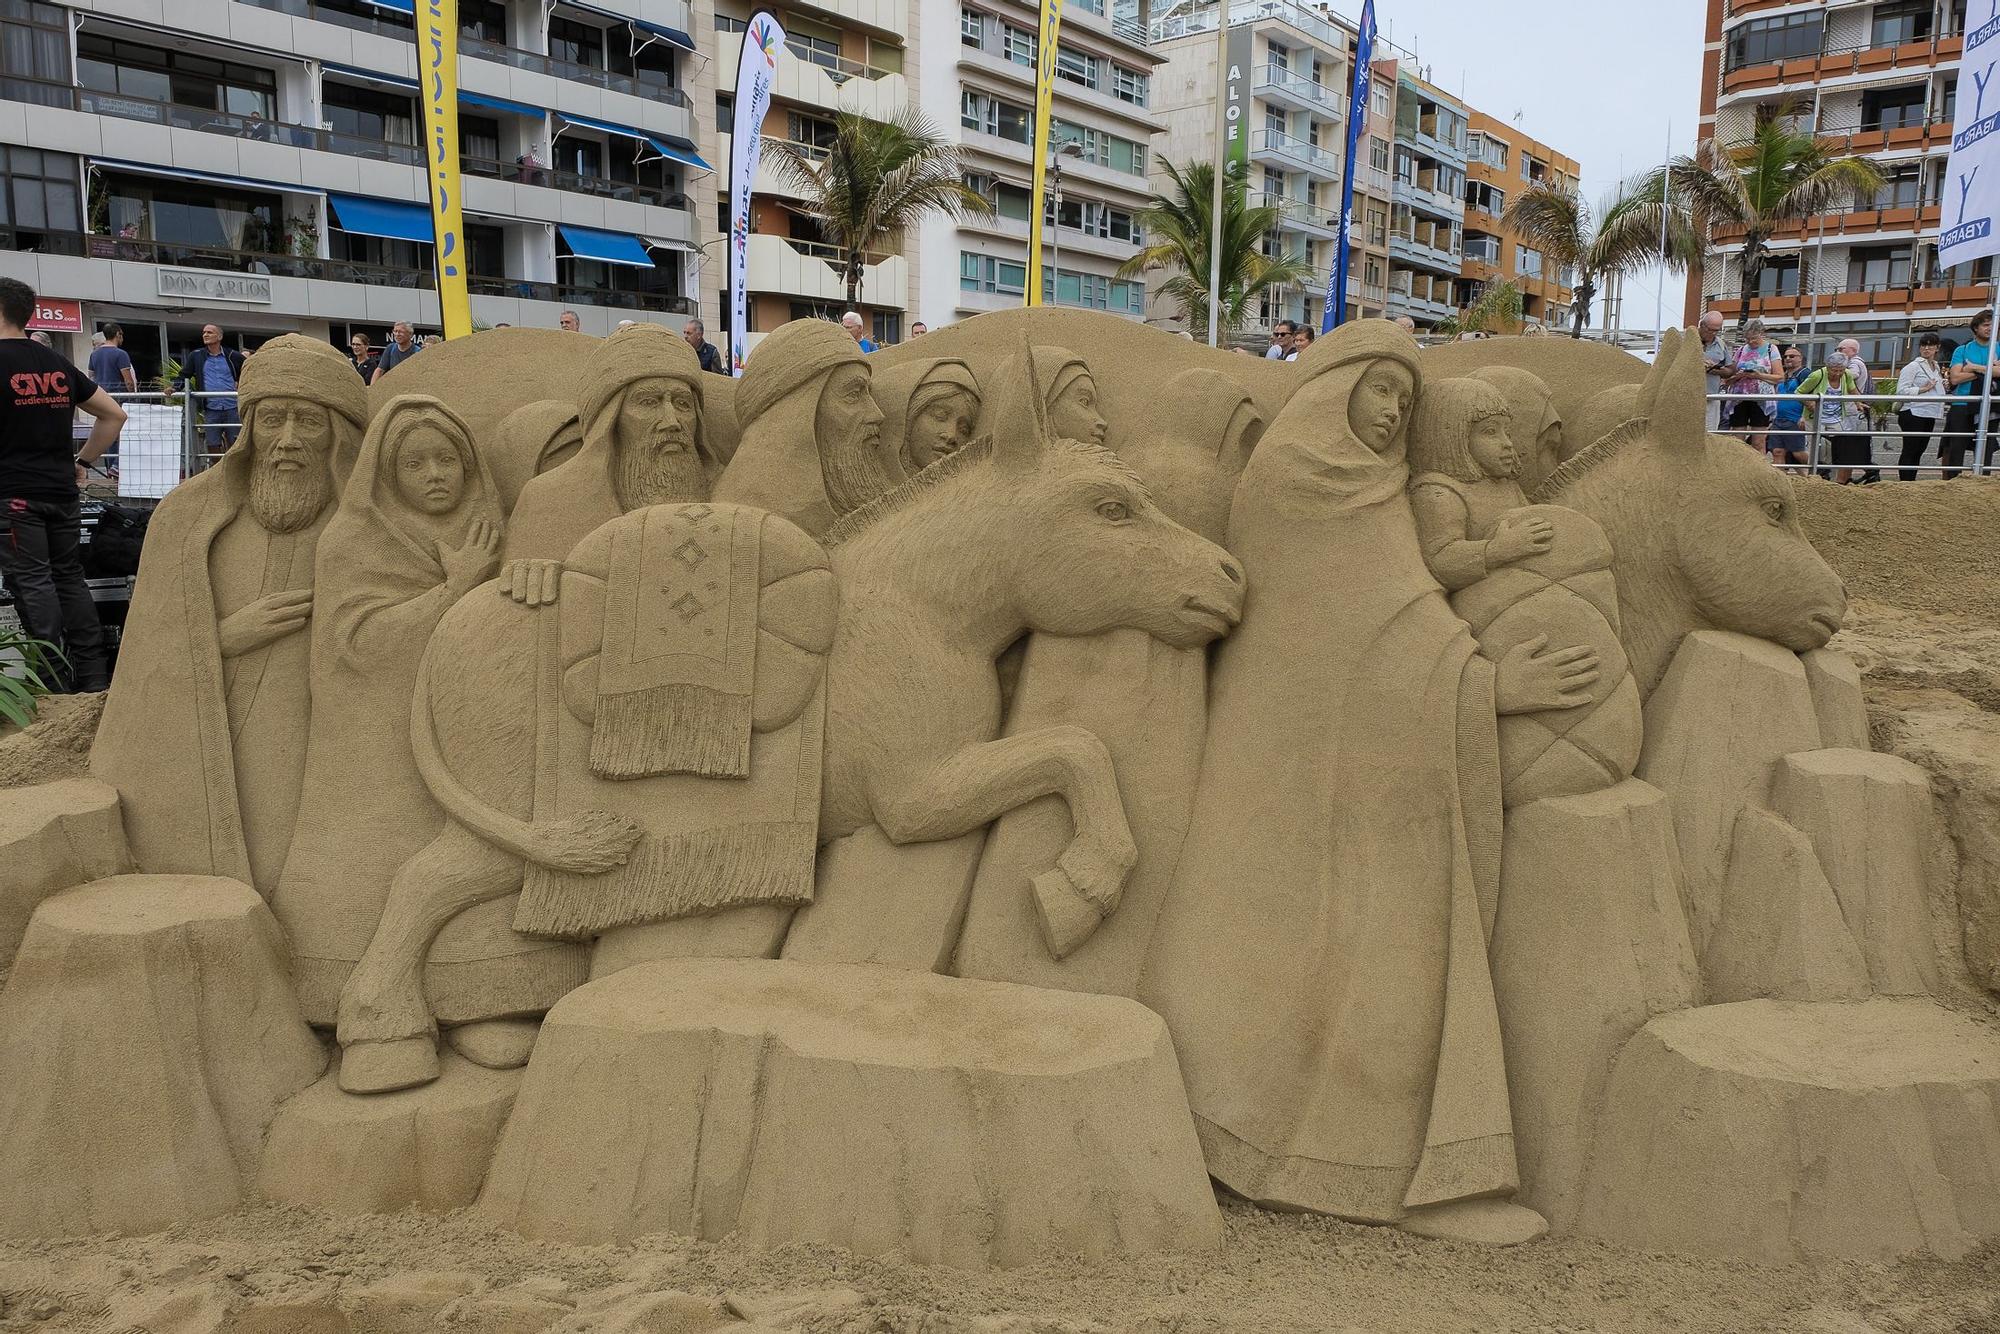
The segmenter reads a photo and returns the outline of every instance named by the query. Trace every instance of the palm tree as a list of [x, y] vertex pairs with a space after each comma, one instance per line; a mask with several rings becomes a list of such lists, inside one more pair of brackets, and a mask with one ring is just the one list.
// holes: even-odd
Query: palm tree
[[805, 199], [804, 211], [814, 218], [826, 240], [840, 250], [848, 305], [858, 305], [869, 250], [891, 234], [907, 231], [929, 215], [938, 214], [954, 219], [992, 214], [992, 204], [964, 184], [959, 149], [914, 108], [905, 107], [882, 121], [846, 111], [837, 112], [834, 140], [825, 152], [769, 137], [762, 143], [776, 173]]
[[1661, 249], [1661, 204], [1659, 191], [1642, 179], [1623, 182], [1602, 201], [1595, 215], [1576, 190], [1547, 181], [1531, 185], [1514, 196], [1501, 220], [1524, 242], [1538, 251], [1556, 272], [1574, 270], [1577, 276], [1572, 313], [1572, 338], [1581, 337], [1601, 277], [1640, 270], [1661, 262], [1672, 272], [1685, 268], [1695, 249], [1692, 230], [1679, 212], [1668, 209], [1667, 244], [1664, 256]]
[[1516, 284], [1509, 280], [1487, 285], [1477, 300], [1463, 310], [1438, 322], [1431, 331], [1439, 336], [1454, 337], [1462, 333], [1499, 331], [1518, 325], [1522, 319], [1523, 296]]
[[[1172, 183], [1172, 196], [1156, 194], [1139, 218], [1151, 242], [1120, 267], [1116, 276], [1129, 278], [1154, 269], [1179, 269], [1158, 290], [1178, 305], [1181, 319], [1198, 340], [1207, 336], [1214, 186], [1214, 164], [1201, 162], [1178, 165], [1163, 159], [1160, 165]], [[1270, 256], [1263, 253], [1263, 240], [1279, 226], [1280, 210], [1272, 206], [1247, 206], [1245, 163], [1232, 163], [1225, 172], [1221, 248], [1221, 320], [1224, 332], [1234, 331], [1243, 324], [1253, 299], [1272, 289], [1303, 284], [1314, 275], [1303, 255]]]
[[1884, 175], [1867, 159], [1835, 155], [1825, 148], [1811, 130], [1799, 128], [1800, 106], [1788, 104], [1760, 109], [1755, 129], [1748, 138], [1724, 143], [1711, 139], [1700, 142], [1693, 157], [1682, 157], [1649, 174], [1644, 185], [1656, 198], [1661, 192], [1661, 178], [1670, 169], [1673, 205], [1697, 237], [1708, 243], [1719, 228], [1736, 228], [1745, 233], [1741, 261], [1744, 320], [1768, 254], [1769, 239], [1783, 224], [1833, 211], [1853, 198], [1870, 194], [1882, 186]]

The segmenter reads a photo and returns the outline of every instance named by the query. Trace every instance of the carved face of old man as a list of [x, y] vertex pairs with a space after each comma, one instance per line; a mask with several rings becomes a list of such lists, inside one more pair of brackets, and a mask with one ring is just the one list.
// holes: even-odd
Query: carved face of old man
[[708, 484], [698, 446], [701, 424], [699, 400], [692, 384], [680, 377], [653, 375], [634, 380], [624, 391], [613, 423], [614, 481], [621, 507], [629, 511], [650, 504], [706, 498]]
[[277, 395], [260, 399], [248, 415], [238, 447], [248, 450], [252, 465], [249, 500], [252, 515], [263, 528], [272, 533], [293, 533], [310, 525], [331, 499], [333, 488], [330, 464], [334, 442], [333, 414], [321, 403], [306, 398]]

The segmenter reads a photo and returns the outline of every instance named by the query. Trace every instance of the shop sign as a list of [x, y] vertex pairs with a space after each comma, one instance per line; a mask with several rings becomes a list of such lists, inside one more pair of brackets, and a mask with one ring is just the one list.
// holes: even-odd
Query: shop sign
[[82, 332], [83, 326], [81, 301], [69, 299], [38, 297], [33, 315], [28, 324], [28, 329], [55, 332]]
[[272, 301], [270, 277], [201, 269], [162, 268], [157, 269], [157, 288], [159, 296], [197, 300], [268, 304]]

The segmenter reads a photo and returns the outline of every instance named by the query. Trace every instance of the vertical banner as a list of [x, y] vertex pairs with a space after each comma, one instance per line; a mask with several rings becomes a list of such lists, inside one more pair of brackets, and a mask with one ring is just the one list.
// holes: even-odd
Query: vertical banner
[[1025, 303], [1031, 307], [1041, 305], [1043, 285], [1042, 252], [1053, 96], [1062, 0], [1040, 0], [1040, 19], [1036, 69], [1036, 94], [1034, 108], [1032, 184]]
[[730, 186], [729, 365], [732, 376], [742, 375], [747, 354], [747, 267], [751, 196], [761, 156], [762, 129], [769, 107], [776, 66], [787, 40], [781, 26], [767, 10], [754, 13], [745, 29], [734, 98]]
[[1222, 82], [1224, 150], [1221, 156], [1226, 168], [1235, 168], [1244, 172], [1246, 181], [1249, 161], [1249, 130], [1243, 120], [1249, 101], [1249, 77], [1252, 70], [1254, 30], [1246, 23], [1232, 26], [1227, 34], [1225, 68]]
[[[1995, 232], [1994, 219], [2000, 212], [2000, 87], [1993, 87], [1996, 68], [2000, 68], [2000, 15], [1966, 30], [1960, 66], [1961, 74], [1938, 238], [1938, 264], [1946, 269], [2000, 252], [2000, 233]], [[1993, 93], [1994, 106], [1986, 105], [1989, 90]]]
[[1353, 198], [1356, 163], [1362, 132], [1368, 117], [1372, 78], [1371, 61], [1376, 29], [1373, 0], [1364, 0], [1354, 52], [1354, 72], [1351, 84], [1349, 114], [1343, 168], [1342, 196], [1334, 265], [1330, 273], [1320, 332], [1331, 332], [1345, 319], [1345, 293], [1350, 270], [1354, 224]]
[[435, 282], [444, 334], [449, 340], [473, 332], [467, 282], [468, 261], [462, 207], [458, 122], [458, 0], [419, 0], [421, 13], [417, 35], [423, 123], [428, 144], [427, 184], [433, 225]]

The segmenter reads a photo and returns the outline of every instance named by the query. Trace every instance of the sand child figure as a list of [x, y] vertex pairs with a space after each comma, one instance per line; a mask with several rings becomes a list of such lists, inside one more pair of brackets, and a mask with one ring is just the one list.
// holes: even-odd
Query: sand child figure
[[1555, 539], [1554, 526], [1540, 515], [1511, 513], [1530, 504], [1518, 483], [1522, 458], [1510, 434], [1510, 411], [1501, 390], [1476, 379], [1447, 379], [1426, 387], [1411, 422], [1410, 449], [1413, 478], [1408, 486], [1423, 558], [1434, 578], [1453, 594], [1474, 584], [1498, 568], [1547, 552]]

